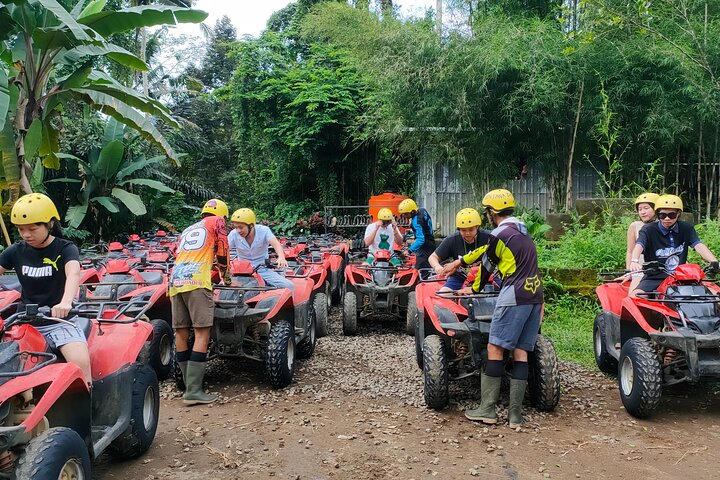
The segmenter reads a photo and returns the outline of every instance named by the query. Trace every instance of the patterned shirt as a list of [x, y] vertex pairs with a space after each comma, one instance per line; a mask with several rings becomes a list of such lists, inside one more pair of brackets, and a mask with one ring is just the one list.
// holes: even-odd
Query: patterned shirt
[[194, 224], [183, 231], [178, 246], [178, 252], [170, 281], [170, 295], [174, 296], [178, 293], [190, 291], [202, 288], [212, 290], [211, 273], [215, 256], [222, 271], [227, 268], [228, 242], [225, 218], [217, 216], [209, 216]]

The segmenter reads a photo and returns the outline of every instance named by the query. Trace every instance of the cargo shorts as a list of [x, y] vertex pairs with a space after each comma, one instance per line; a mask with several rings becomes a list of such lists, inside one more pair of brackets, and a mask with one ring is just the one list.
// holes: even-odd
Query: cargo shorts
[[533, 351], [542, 316], [542, 304], [532, 304], [528, 305], [506, 306], [496, 306], [494, 310], [490, 328], [489, 343], [509, 350], [520, 349], [529, 352]]
[[187, 328], [195, 328], [212, 327], [214, 319], [214, 308], [213, 291], [203, 288], [178, 293], [170, 297], [171, 302], [172, 320], [172, 326], [174, 329]]

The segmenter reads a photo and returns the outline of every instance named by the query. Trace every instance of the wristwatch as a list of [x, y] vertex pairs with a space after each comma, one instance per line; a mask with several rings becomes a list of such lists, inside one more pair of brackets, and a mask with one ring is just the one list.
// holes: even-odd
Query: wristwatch
[[631, 259], [631, 263], [639, 263], [639, 259]]

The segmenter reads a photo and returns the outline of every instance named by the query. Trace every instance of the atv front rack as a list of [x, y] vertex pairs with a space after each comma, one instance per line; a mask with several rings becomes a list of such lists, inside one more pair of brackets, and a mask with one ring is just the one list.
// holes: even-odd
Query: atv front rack
[[[82, 301], [74, 303], [72, 312], [80, 316], [90, 318], [94, 318], [100, 323], [108, 323], [127, 324], [136, 322], [150, 309], [151, 305], [150, 301], [132, 299], [128, 301], [113, 300], [109, 301], [102, 300], [100, 301]], [[114, 310], [114, 315], [110, 318], [102, 318], [103, 313]], [[130, 318], [124, 319], [119, 318], [124, 315], [131, 309], [133, 310], [132, 315], [127, 315]]]
[[650, 292], [636, 292], [637, 297], [651, 302], [664, 303], [669, 303], [673, 304], [678, 303], [702, 304], [709, 303], [720, 303], [720, 296], [716, 295], [679, 295], [667, 296], [665, 293], [657, 291], [652, 291]]

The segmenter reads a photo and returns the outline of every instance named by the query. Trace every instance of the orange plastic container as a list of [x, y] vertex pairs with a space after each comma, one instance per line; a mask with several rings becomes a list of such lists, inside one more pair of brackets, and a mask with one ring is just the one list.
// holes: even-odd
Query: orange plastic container
[[405, 199], [410, 198], [410, 197], [391, 192], [386, 192], [379, 195], [372, 196], [369, 201], [369, 215], [372, 216], [373, 221], [377, 221], [377, 216], [381, 208], [389, 208], [397, 218], [399, 204]]

